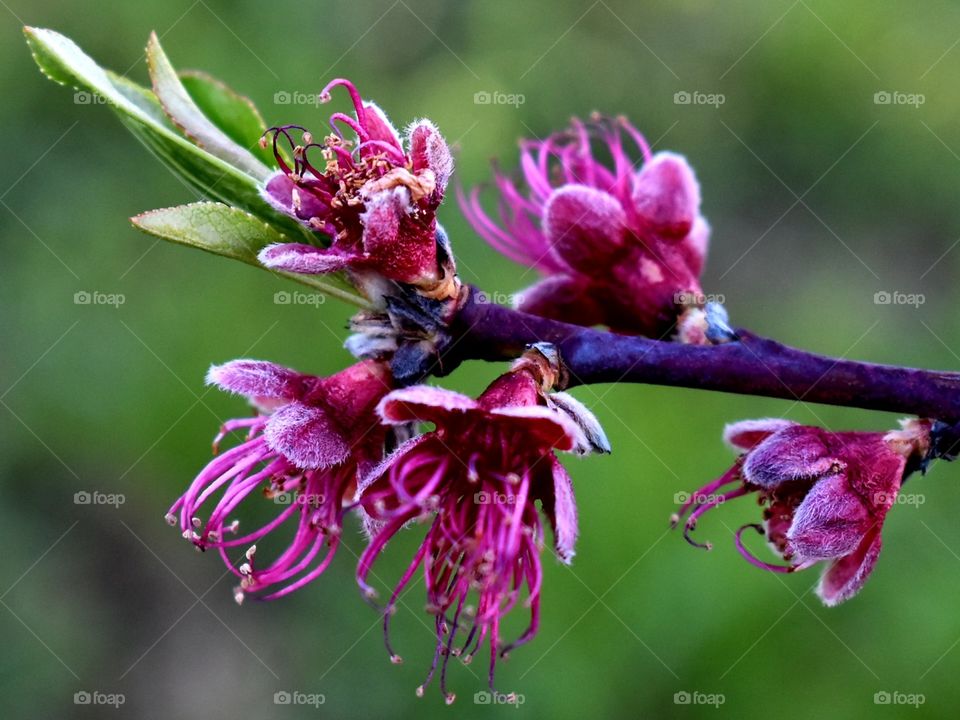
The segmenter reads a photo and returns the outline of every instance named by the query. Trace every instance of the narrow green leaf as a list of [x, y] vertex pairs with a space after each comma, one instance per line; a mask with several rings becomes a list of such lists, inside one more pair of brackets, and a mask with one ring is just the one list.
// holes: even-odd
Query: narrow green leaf
[[[213, 202], [202, 202], [145, 212], [131, 219], [135, 227], [160, 238], [245, 262], [263, 269], [257, 259], [258, 251], [269, 244], [289, 242], [289, 238], [258, 218], [240, 209]], [[276, 274], [291, 278], [321, 292], [364, 307], [367, 302], [339, 275], [316, 276], [278, 272]]]
[[293, 219], [275, 211], [259, 195], [257, 178], [199, 147], [177, 133], [159, 111], [159, 105], [148, 90], [101, 68], [74, 43], [63, 35], [47, 29], [25, 27], [24, 33], [35, 60], [43, 73], [55, 82], [91, 93], [104, 99], [137, 138], [180, 177], [204, 196], [243, 208], [300, 239], [311, 240], [311, 234]]
[[179, 78], [189, 95], [207, 118], [238, 144], [250, 150], [253, 155], [271, 167], [276, 164], [271, 148], [260, 148], [259, 140], [267, 128], [261, 115], [252, 101], [247, 97], [238, 93], [221, 81], [202, 71], [178, 71]]
[[154, 92], [164, 110], [176, 126], [197, 145], [261, 182], [265, 181], [271, 170], [251, 154], [245, 147], [238, 144], [206, 117], [185, 89], [163, 50], [155, 33], [151, 33], [146, 49], [146, 56]]

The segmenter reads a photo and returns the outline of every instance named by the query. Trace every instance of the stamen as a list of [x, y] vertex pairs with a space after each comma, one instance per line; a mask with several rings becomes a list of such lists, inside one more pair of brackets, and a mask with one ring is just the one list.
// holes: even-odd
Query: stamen
[[744, 530], [748, 528], [752, 528], [762, 535], [766, 534], [764, 528], [758, 524], [748, 524], [739, 528], [735, 534], [735, 545], [742, 556], [749, 562], [755, 566], [765, 570], [782, 573], [791, 573], [808, 566], [806, 565], [777, 565], [764, 562], [755, 557], [743, 544], [741, 537]]

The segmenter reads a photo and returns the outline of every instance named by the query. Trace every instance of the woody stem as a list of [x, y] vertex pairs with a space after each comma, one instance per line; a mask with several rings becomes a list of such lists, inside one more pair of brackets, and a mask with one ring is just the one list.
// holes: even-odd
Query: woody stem
[[534, 316], [489, 303], [478, 290], [471, 289], [470, 296], [452, 324], [452, 341], [438, 362], [444, 375], [465, 360], [501, 361], [516, 358], [528, 344], [547, 341], [557, 346], [570, 374], [570, 386], [600, 383], [628, 382], [700, 389], [894, 412], [933, 418], [960, 426], [960, 373], [899, 367], [824, 356], [787, 346], [740, 329], [738, 340], [719, 345], [697, 346], [617, 334]]

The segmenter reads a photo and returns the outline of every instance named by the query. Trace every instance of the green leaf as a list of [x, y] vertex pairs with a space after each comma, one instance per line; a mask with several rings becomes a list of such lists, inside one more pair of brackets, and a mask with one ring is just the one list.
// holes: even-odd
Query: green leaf
[[236, 142], [206, 117], [188, 93], [163, 50], [155, 33], [151, 34], [145, 51], [154, 92], [164, 110], [176, 126], [198, 146], [261, 182], [265, 181], [271, 172], [267, 166], [251, 154], [247, 149]]
[[254, 104], [249, 98], [238, 93], [221, 81], [204, 72], [189, 70], [178, 73], [181, 82], [192, 99], [207, 118], [238, 144], [249, 149], [252, 154], [271, 167], [276, 164], [271, 148], [260, 148], [259, 140], [267, 128], [265, 122]]
[[[256, 217], [240, 209], [213, 202], [202, 202], [150, 211], [130, 219], [134, 226], [150, 234], [173, 242], [198, 248], [219, 255], [239, 260], [263, 269], [257, 258], [258, 252], [268, 244], [289, 242], [289, 238]], [[364, 307], [367, 302], [339, 275], [332, 274], [321, 277], [294, 273], [278, 272], [276, 274], [291, 278], [321, 292]]]
[[42, 72], [57, 83], [67, 85], [103, 98], [117, 114], [126, 127], [157, 157], [191, 187], [204, 196], [243, 208], [300, 239], [313, 240], [312, 235], [293, 219], [274, 210], [260, 196], [258, 178], [197, 146], [178, 134], [163, 116], [158, 102], [150, 91], [101, 68], [74, 43], [63, 35], [47, 29], [25, 27], [24, 32], [33, 56]]

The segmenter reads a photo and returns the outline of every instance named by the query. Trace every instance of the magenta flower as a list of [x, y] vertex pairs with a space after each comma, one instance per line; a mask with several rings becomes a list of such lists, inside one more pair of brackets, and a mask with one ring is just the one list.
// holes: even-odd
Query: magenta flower
[[[478, 233], [505, 256], [539, 271], [547, 277], [522, 293], [517, 308], [538, 315], [586, 325], [604, 324], [617, 331], [659, 337], [672, 330], [680, 313], [690, 305], [703, 305], [699, 278], [705, 258], [710, 228], [700, 214], [700, 190], [693, 171], [683, 157], [666, 151], [653, 155], [643, 137], [626, 119], [594, 118], [588, 124], [575, 119], [571, 128], [540, 141], [522, 142], [520, 164], [527, 189], [525, 193], [509, 178], [495, 171], [495, 183], [499, 191], [499, 225], [482, 209], [478, 189], [460, 198], [463, 209]], [[638, 147], [643, 165], [638, 172], [625, 145], [624, 135]], [[611, 158], [609, 165], [594, 157], [595, 143]]]
[[[253, 417], [228, 421], [214, 441], [215, 452], [220, 440], [231, 431], [247, 429], [247, 440], [212, 460], [168, 511], [167, 522], [180, 527], [185, 537], [200, 549], [216, 548], [229, 569], [241, 580], [234, 597], [241, 603], [246, 592], [260, 593], [274, 586], [282, 586], [263, 597], [271, 599], [285, 595], [317, 578], [328, 566], [339, 543], [345, 498], [352, 498], [356, 490], [358, 474], [371, 469], [382, 457], [384, 430], [373, 410], [390, 388], [390, 376], [385, 364], [365, 360], [327, 378], [306, 375], [268, 362], [239, 360], [211, 368], [206, 381], [224, 390], [246, 396], [261, 413]], [[230, 519], [240, 504], [258, 490], [276, 503], [278, 512], [270, 522], [247, 534], [238, 536], [239, 521]], [[287, 548], [270, 564], [260, 565], [256, 557], [256, 542], [286, 524], [295, 526], [294, 536]], [[246, 548], [245, 561], [237, 568], [227, 553], [232, 547]], [[205, 521], [201, 516], [201, 506], [212, 504], [216, 494], [218, 498]]]
[[[427, 589], [429, 611], [435, 614], [436, 650], [427, 679], [417, 690], [421, 694], [439, 666], [441, 690], [449, 703], [455, 698], [445, 685], [449, 656], [460, 656], [467, 664], [485, 641], [490, 649], [489, 680], [492, 688], [496, 658], [531, 640], [537, 632], [540, 614], [542, 526], [536, 507], [537, 501], [552, 528], [557, 557], [570, 564], [577, 535], [577, 512], [570, 478], [553, 451], [609, 450], [602, 430], [587, 409], [565, 394], [544, 394], [552, 382], [542, 363], [526, 358], [492, 384], [477, 400], [448, 390], [425, 386], [397, 390], [384, 397], [378, 409], [385, 423], [431, 422], [437, 428], [402, 445], [362, 482], [360, 502], [371, 518], [372, 540], [358, 562], [357, 579], [368, 598], [375, 596], [367, 577], [387, 542], [410, 521], [431, 522], [423, 542], [390, 596], [384, 622], [385, 640], [393, 662], [401, 662], [389, 643], [389, 619], [402, 592], [422, 565]], [[516, 641], [501, 645], [500, 620], [521, 602], [530, 610], [530, 624]]]
[[[445, 235], [436, 223], [436, 212], [453, 169], [453, 159], [441, 134], [429, 120], [420, 120], [409, 126], [405, 143], [377, 105], [363, 101], [352, 82], [337, 78], [320, 93], [321, 100], [329, 101], [331, 88], [344, 85], [353, 100], [355, 116], [335, 112], [329, 119], [334, 132], [318, 142], [301, 126], [291, 125], [272, 128], [274, 154], [281, 169], [266, 181], [262, 195], [273, 207], [334, 240], [328, 249], [295, 242], [270, 246], [260, 252], [260, 261], [268, 267], [297, 273], [320, 274], [347, 269], [362, 277], [371, 273], [417, 286], [440, 297], [449, 296], [454, 270]], [[293, 160], [291, 166], [278, 144], [281, 137], [289, 144]], [[339, 125], [345, 126], [358, 137], [356, 144], [344, 138]], [[302, 131], [302, 142], [294, 141], [292, 131]], [[318, 166], [310, 156], [319, 153], [322, 161]]]
[[[902, 430], [888, 433], [866, 432], [835, 432], [776, 419], [740, 422], [727, 427], [724, 440], [744, 453], [723, 476], [693, 493], [671, 520], [675, 526], [691, 509], [683, 530], [688, 541], [699, 547], [711, 547], [694, 541], [689, 535], [703, 514], [734, 498], [754, 493], [763, 507], [763, 524], [746, 524], [735, 533], [736, 548], [751, 564], [774, 572], [794, 572], [824, 561], [828, 562], [816, 592], [826, 605], [835, 605], [857, 594], [873, 570], [881, 548], [881, 530], [888, 511], [894, 504], [907, 470], [908, 460], [920, 461], [929, 449], [930, 421], [914, 420], [904, 422]], [[788, 564], [781, 566], [759, 560], [744, 547], [742, 534], [748, 527], [765, 536], [772, 549]]]

